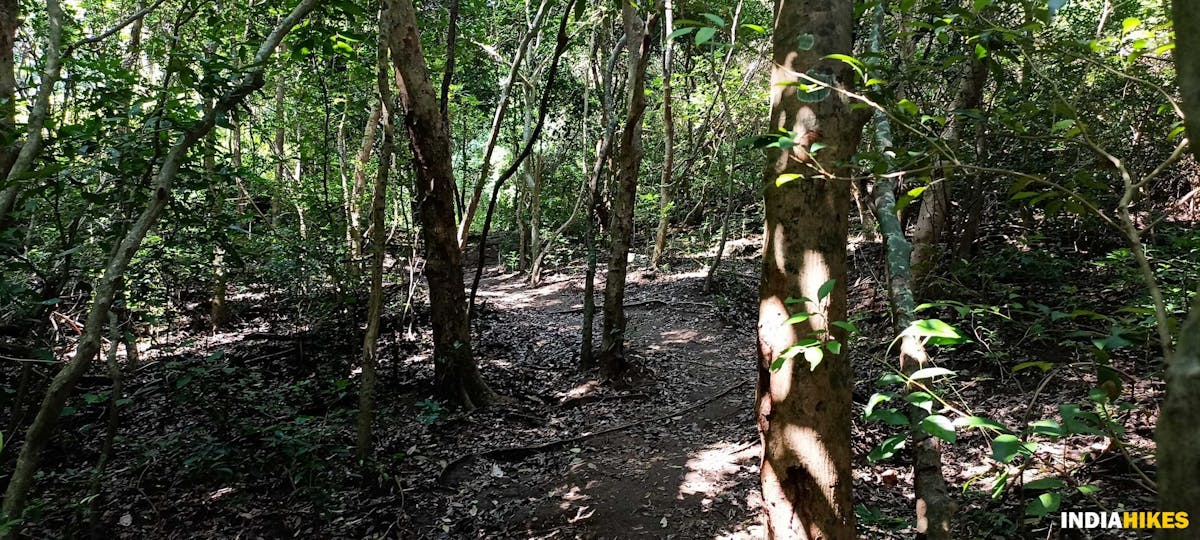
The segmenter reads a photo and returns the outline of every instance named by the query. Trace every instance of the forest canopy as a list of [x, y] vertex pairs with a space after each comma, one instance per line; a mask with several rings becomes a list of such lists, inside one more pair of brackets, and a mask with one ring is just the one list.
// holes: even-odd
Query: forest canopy
[[[0, 437], [0, 537], [723, 538], [1190, 538], [1200, 503], [1200, 312], [1194, 312], [1200, 267], [1197, 151], [1188, 141], [1200, 131], [1200, 4], [1186, 0], [735, 0], [695, 1], [471, 0], [0, 0]], [[1076, 531], [1088, 511], [1109, 531]]]

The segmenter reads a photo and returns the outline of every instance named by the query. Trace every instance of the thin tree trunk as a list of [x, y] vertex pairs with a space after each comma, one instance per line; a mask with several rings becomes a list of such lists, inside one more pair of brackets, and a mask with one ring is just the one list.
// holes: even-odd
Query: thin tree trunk
[[[319, 4], [319, 0], [303, 0], [272, 31], [257, 52], [251, 66], [240, 82], [217, 101], [216, 106], [190, 129], [182, 134], [161, 163], [146, 207], [124, 236], [95, 286], [83, 333], [78, 342], [72, 360], [61, 369], [51, 382], [35, 420], [27, 431], [17, 464], [11, 476], [2, 507], [2, 514], [9, 519], [18, 519], [24, 512], [27, 494], [37, 471], [42, 451], [48, 443], [61, 412], [75, 384], [84, 375], [100, 348], [101, 332], [125, 271], [147, 233], [156, 223], [169, 202], [173, 183], [191, 148], [213, 128], [218, 115], [226, 113], [263, 84], [263, 75], [272, 52], [286, 34]], [[15, 528], [9, 535], [16, 535]]]
[[274, 181], [271, 196], [271, 225], [273, 229], [277, 228], [280, 215], [280, 200], [286, 191], [286, 184], [287, 168], [285, 156], [286, 126], [284, 107], [285, 107], [285, 88], [282, 79], [276, 83], [276, 89], [274, 101], [276, 126], [272, 146], [276, 161]]
[[510, 98], [512, 88], [518, 78], [519, 71], [532, 39], [539, 31], [548, 9], [548, 0], [542, 0], [535, 16], [518, 47], [511, 67], [494, 114], [491, 131], [485, 149], [479, 176], [474, 185], [470, 199], [466, 203], [458, 231], [458, 243], [460, 250], [465, 249], [471, 226], [483, 193], [483, 189], [491, 169], [491, 158], [497, 142]]
[[723, 257], [728, 236], [728, 223], [732, 213], [734, 194], [734, 156], [735, 150], [731, 148], [728, 160], [727, 191], [726, 206], [721, 219], [720, 236], [715, 256], [704, 281], [703, 290], [705, 294], [710, 293]]
[[658, 267], [665, 248], [667, 231], [669, 224], [672, 205], [672, 179], [674, 163], [674, 146], [675, 132], [672, 97], [672, 63], [674, 39], [671, 35], [674, 31], [673, 18], [673, 0], [664, 0], [664, 17], [663, 76], [663, 100], [664, 152], [659, 199], [659, 220], [650, 264], [653, 269]]
[[[839, 172], [838, 164], [855, 153], [863, 122], [850, 110], [850, 103], [835, 91], [816, 104], [799, 100], [795, 74], [816, 71], [841, 85], [855, 78], [844, 63], [822, 59], [829, 54], [852, 54], [853, 6], [851, 2], [776, 0], [772, 60], [770, 130], [794, 131], [800, 144], [787, 150], [770, 149], [764, 178], [765, 228], [758, 330], [758, 376], [756, 418], [763, 445], [761, 481], [767, 538], [846, 540], [855, 538], [850, 437], [853, 378], [845, 347], [827, 350], [815, 367], [801, 355], [781, 360], [780, 355], [804, 339], [836, 340], [846, 346], [844, 330], [830, 323], [846, 319], [847, 238], [850, 203], [849, 183], [824, 177], [817, 169]], [[818, 36], [812, 49], [797, 51], [796, 39], [804, 35]], [[786, 321], [800, 311], [814, 314], [802, 322], [789, 325]], [[781, 174], [799, 174], [803, 177], [781, 185], [776, 181]], [[818, 290], [832, 279], [835, 284], [824, 299]], [[817, 141], [826, 146], [815, 156], [807, 150]]]
[[[927, 361], [928, 357], [919, 336], [904, 333], [915, 317], [915, 305], [910, 272], [912, 247], [906, 238], [896, 213], [895, 179], [885, 174], [876, 179], [874, 197], [878, 223], [884, 239], [889, 280], [889, 294], [893, 310], [894, 331], [901, 336], [900, 357], [901, 372], [910, 376]], [[942, 472], [940, 442], [917, 426], [910, 430], [913, 447], [914, 490], [916, 495], [917, 535], [932, 540], [950, 540], [951, 519], [958, 506], [949, 496]], [[874, 115], [877, 151], [884, 156], [893, 146], [890, 121], [884, 113], [877, 111]], [[871, 52], [879, 53], [881, 49], [885, 5], [881, 3], [875, 9], [871, 38]], [[910, 405], [908, 410], [912, 426], [916, 426], [929, 414], [926, 410], [916, 405]]]
[[454, 180], [449, 136], [440, 112], [421, 45], [415, 10], [411, 0], [386, 0], [386, 28], [413, 159], [416, 195], [419, 203], [427, 261], [425, 271], [430, 290], [430, 307], [434, 338], [435, 388], [439, 396], [467, 409], [488, 405], [498, 397], [486, 384], [480, 374], [472, 353], [471, 336], [463, 279], [462, 255], [455, 235], [454, 214]]
[[475, 301], [485, 263], [485, 248], [500, 190], [508, 179], [514, 175], [529, 156], [539, 139], [551, 101], [551, 95], [555, 84], [560, 62], [569, 42], [567, 26], [575, 0], [570, 0], [567, 5], [558, 27], [555, 49], [552, 54], [547, 80], [539, 103], [536, 124], [511, 164], [498, 177], [493, 187], [481, 233], [478, 262], [472, 284], [468, 306], [468, 313], [474, 313]]
[[93, 477], [89, 492], [88, 513], [89, 528], [95, 536], [99, 530], [100, 506], [100, 497], [105, 473], [111, 457], [115, 440], [119, 427], [119, 403], [122, 398], [123, 380], [120, 366], [117, 360], [117, 348], [121, 342], [118, 318], [111, 310], [108, 315], [109, 333], [109, 348], [106, 361], [109, 377], [112, 384], [106, 430], [98, 459], [93, 472]]
[[[30, 171], [41, 151], [44, 139], [43, 129], [50, 112], [50, 102], [61, 75], [63, 48], [63, 25], [64, 15], [58, 0], [46, 0], [46, 7], [48, 18], [48, 41], [43, 53], [45, 67], [40, 77], [36, 96], [29, 111], [25, 129], [25, 139], [20, 144], [6, 175], [7, 186], [0, 194], [0, 230], [6, 226], [9, 215], [14, 209], [26, 173]], [[15, 4], [0, 6], [0, 34], [5, 35], [0, 40], [5, 40], [10, 55], [12, 42], [8, 37], [11, 28], [13, 35], [19, 22], [19, 10]], [[0, 71], [6, 72], [0, 78], [0, 90], [7, 92], [3, 87], [11, 69], [5, 69], [3, 62], [11, 62], [7, 57], [0, 60]], [[4, 107], [15, 106], [13, 98], [8, 98]], [[4, 109], [5, 123], [10, 117]], [[11, 141], [0, 141], [6, 145], [15, 144]], [[0, 99], [8, 97], [0, 94]], [[10, 16], [17, 20], [9, 20]], [[0, 57], [6, 56], [0, 52]]]
[[[948, 163], [942, 169], [942, 178], [932, 183], [923, 194], [913, 235], [912, 271], [913, 283], [918, 296], [924, 296], [929, 290], [931, 274], [937, 265], [939, 253], [938, 246], [950, 220], [951, 197], [955, 171]], [[963, 69], [963, 79], [951, 110], [976, 109], [980, 106], [988, 73], [984, 62], [971, 53]], [[962, 118], [950, 117], [943, 139], [952, 145], [960, 140], [967, 123]]]
[[642, 142], [642, 122], [646, 106], [645, 91], [645, 76], [651, 44], [651, 29], [656, 18], [652, 11], [646, 22], [641, 19], [632, 3], [624, 1], [622, 7], [622, 19], [627, 41], [628, 69], [627, 98], [628, 108], [617, 157], [618, 174], [610, 219], [609, 261], [606, 275], [601, 356], [601, 371], [605, 377], [611, 378], [621, 375], [628, 367], [624, 342], [626, 327], [624, 300], [629, 251], [633, 232], [633, 217], [638, 180], [643, 153]]
[[[371, 260], [367, 326], [363, 341], [361, 383], [357, 424], [357, 457], [361, 462], [370, 456], [372, 447], [372, 429], [374, 402], [374, 392], [377, 380], [376, 369], [378, 362], [378, 339], [380, 332], [384, 298], [383, 289], [383, 269], [386, 252], [386, 240], [385, 221], [387, 184], [391, 167], [394, 142], [389, 75], [387, 60], [387, 37], [383, 32], [387, 25], [381, 25], [377, 58], [378, 90], [381, 115], [379, 122], [382, 128], [383, 138], [380, 150], [378, 168], [373, 191], [370, 219]], [[380, 21], [384, 20], [381, 12]]]
[[541, 223], [541, 192], [544, 181], [543, 170], [544, 156], [540, 153], [533, 158], [533, 174], [529, 197], [529, 240], [530, 250], [529, 255], [531, 261], [540, 258], [540, 253], [542, 238], [540, 233]]
[[587, 252], [587, 263], [583, 296], [582, 331], [582, 339], [580, 355], [580, 367], [586, 369], [594, 367], [593, 340], [595, 308], [595, 277], [598, 257], [597, 250], [597, 207], [600, 203], [601, 178], [605, 177], [605, 172], [615, 135], [616, 125], [613, 83], [613, 75], [616, 63], [627, 39], [623, 35], [611, 52], [607, 65], [607, 69], [597, 76], [603, 101], [601, 113], [602, 135], [597, 143], [596, 160], [588, 184], [587, 230], [585, 236]]
[[347, 229], [351, 282], [357, 284], [361, 275], [364, 254], [362, 245], [363, 239], [361, 208], [361, 200], [366, 188], [366, 170], [376, 137], [376, 131], [382, 115], [382, 106], [378, 103], [374, 103], [371, 108], [358, 151], [355, 158], [353, 174], [353, 183], [346, 199]]

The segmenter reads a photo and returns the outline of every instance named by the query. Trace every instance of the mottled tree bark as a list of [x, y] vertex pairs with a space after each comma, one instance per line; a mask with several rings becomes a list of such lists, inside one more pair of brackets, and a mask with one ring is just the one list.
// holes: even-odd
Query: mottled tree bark
[[629, 251], [633, 233], [633, 215], [641, 163], [643, 157], [642, 136], [642, 122], [646, 106], [645, 89], [645, 77], [651, 42], [651, 28], [655, 18], [652, 12], [645, 22], [637, 13], [637, 8], [628, 0], [623, 0], [622, 17], [627, 44], [628, 66], [627, 96], [628, 108], [617, 156], [617, 178], [610, 219], [609, 259], [605, 287], [600, 365], [602, 373], [608, 377], [618, 376], [626, 370], [628, 365], [624, 349], [626, 322], [624, 300]]
[[441, 114], [422, 48], [412, 0], [386, 0], [385, 20], [408, 137], [413, 156], [416, 196], [418, 201], [427, 261], [425, 271], [430, 290], [430, 303], [434, 340], [435, 386], [439, 396], [466, 408], [486, 405], [498, 397], [482, 379], [472, 354], [471, 337], [463, 278], [462, 254], [459, 248], [454, 219], [454, 196], [455, 184], [449, 135]]
[[[1166, 396], [1159, 417], [1156, 436], [1158, 473], [1156, 481], [1159, 493], [1159, 508], [1164, 511], [1186, 511], [1193, 521], [1200, 517], [1200, 466], [1200, 429], [1194, 419], [1200, 408], [1200, 303], [1193, 305], [1188, 321], [1179, 330], [1178, 343], [1166, 369]], [[1173, 11], [1177, 49], [1175, 57], [1187, 133], [1192, 142], [1192, 151], [1200, 159], [1200, 149], [1195, 142], [1200, 139], [1200, 34], [1200, 4], [1191, 0], [1174, 0]], [[1186, 529], [1160, 529], [1157, 538], [1187, 538], [1195, 535]]]
[[[390, 72], [387, 62], [387, 36], [383, 33], [387, 26], [381, 24], [377, 55], [377, 81], [380, 116], [378, 121], [382, 132], [382, 140], [371, 204], [369, 233], [371, 245], [370, 284], [367, 325], [363, 343], [361, 381], [357, 422], [356, 454], [359, 460], [365, 460], [370, 456], [372, 445], [372, 427], [374, 407], [374, 390], [377, 382], [376, 369], [378, 362], [378, 338], [380, 334], [384, 298], [383, 287], [383, 269], [386, 253], [387, 232], [385, 228], [386, 196], [394, 144], [394, 129], [392, 123], [392, 100], [388, 76]], [[369, 151], [367, 156], [360, 155], [360, 160], [365, 161], [369, 156]]]
[[[814, 368], [800, 355], [770, 369], [782, 353], [802, 339], [837, 340], [844, 343], [845, 332], [829, 323], [846, 319], [847, 233], [851, 199], [849, 182], [825, 178], [816, 168], [837, 172], [837, 165], [855, 152], [864, 119], [852, 114], [849, 101], [836, 91], [817, 102], [800, 101], [795, 83], [805, 73], [838, 86], [852, 84], [853, 74], [845, 63], [822, 59], [830, 53], [852, 54], [853, 2], [834, 0], [776, 0], [773, 36], [770, 129], [794, 131], [800, 144], [786, 150], [770, 149], [764, 178], [765, 226], [758, 331], [758, 374], [756, 418], [763, 445], [761, 481], [767, 537], [780, 539], [813, 538], [836, 540], [855, 538], [850, 437], [852, 372], [844, 346], [838, 355], [828, 351]], [[787, 318], [800, 311], [815, 314], [801, 323], [786, 324]], [[808, 51], [796, 46], [803, 35], [815, 36], [815, 45]], [[830, 295], [820, 300], [819, 287], [830, 280], [836, 280]], [[800, 178], [778, 186], [777, 179], [782, 174], [801, 174]], [[807, 151], [817, 141], [826, 146], [815, 155]], [[788, 299], [809, 298], [804, 303], [788, 303]]]

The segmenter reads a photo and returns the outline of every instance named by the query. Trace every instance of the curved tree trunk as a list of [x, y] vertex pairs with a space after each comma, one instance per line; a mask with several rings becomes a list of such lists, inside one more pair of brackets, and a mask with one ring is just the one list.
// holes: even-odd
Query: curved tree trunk
[[466, 408], [482, 406], [495, 400], [496, 396], [481, 377], [472, 354], [471, 337], [463, 278], [463, 265], [454, 223], [454, 180], [449, 135], [441, 114], [421, 45], [415, 11], [411, 0], [386, 0], [386, 24], [405, 122], [413, 157], [416, 195], [418, 200], [427, 260], [425, 271], [430, 290], [430, 303], [434, 340], [435, 386], [439, 396]]
[[474, 184], [470, 198], [465, 201], [461, 220], [458, 226], [457, 239], [460, 250], [465, 249], [470, 230], [483, 194], [483, 190], [491, 170], [491, 159], [498, 140], [511, 95], [512, 88], [518, 79], [518, 74], [532, 38], [538, 34], [543, 20], [548, 11], [548, 0], [542, 0], [536, 14], [517, 48], [516, 53], [494, 114], [491, 131], [485, 149], [479, 176]]
[[[844, 341], [845, 331], [829, 323], [846, 319], [847, 233], [851, 200], [848, 182], [823, 178], [813, 160], [826, 170], [839, 171], [835, 163], [847, 159], [856, 149], [864, 119], [851, 114], [850, 103], [835, 91], [816, 103], [799, 100], [795, 73], [816, 73], [844, 85], [855, 77], [844, 63], [822, 59], [826, 54], [852, 54], [853, 3], [834, 0], [776, 0], [773, 38], [770, 129], [794, 131], [800, 144], [788, 150], [770, 149], [764, 178], [765, 227], [758, 330], [758, 375], [756, 418], [763, 445], [761, 485], [768, 538], [846, 540], [855, 538], [850, 437], [852, 373], [844, 347], [826, 352], [814, 367], [801, 355], [782, 360], [779, 356], [803, 339]], [[797, 38], [804, 35], [818, 36], [811, 50], [797, 50]], [[800, 311], [814, 314], [802, 322], [788, 325], [785, 321]], [[779, 185], [776, 181], [781, 174], [801, 174], [801, 178]], [[808, 148], [817, 141], [826, 146], [817, 155], [809, 154]], [[833, 289], [823, 298], [818, 289], [833, 279]]]

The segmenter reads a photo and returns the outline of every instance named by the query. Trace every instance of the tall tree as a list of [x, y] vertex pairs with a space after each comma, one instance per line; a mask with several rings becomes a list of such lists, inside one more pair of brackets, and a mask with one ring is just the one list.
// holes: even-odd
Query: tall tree
[[422, 49], [415, 11], [411, 0], [386, 0], [385, 22], [409, 141], [413, 156], [415, 184], [427, 260], [425, 272], [428, 283], [434, 340], [435, 382], [437, 392], [442, 397], [467, 408], [482, 406], [494, 401], [497, 397], [480, 375], [472, 353], [471, 336], [463, 278], [463, 266], [454, 221], [454, 198], [455, 182], [450, 141], [446, 124], [443, 120]]
[[663, 93], [663, 106], [662, 104], [664, 151], [659, 198], [659, 221], [650, 263], [652, 267], [658, 267], [665, 248], [667, 231], [669, 224], [672, 205], [672, 187], [675, 141], [675, 123], [673, 111], [672, 94], [674, 31], [673, 0], [664, 0]]
[[622, 0], [622, 17], [628, 57], [627, 114], [616, 157], [617, 176], [610, 220], [609, 258], [605, 286], [601, 359], [601, 370], [608, 377], [621, 374], [628, 367], [624, 347], [626, 320], [624, 306], [628, 257], [633, 231], [633, 215], [638, 181], [643, 154], [642, 139], [642, 122], [646, 108], [645, 79], [651, 43], [651, 29], [656, 17], [652, 11], [644, 22], [637, 12], [638, 8], [629, 0]]
[[[391, 167], [394, 144], [393, 111], [387, 59], [387, 46], [386, 25], [381, 24], [377, 53], [377, 82], [380, 113], [379, 123], [382, 129], [382, 142], [379, 153], [379, 159], [371, 203], [369, 232], [371, 252], [367, 329], [364, 335], [362, 358], [362, 373], [357, 424], [357, 457], [362, 460], [370, 456], [374, 410], [374, 391], [377, 379], [376, 372], [378, 361], [378, 339], [380, 334], [384, 299], [383, 286], [383, 270], [386, 253], [386, 240], [385, 221], [387, 186]], [[366, 157], [360, 154], [360, 161], [365, 161]], [[384, 17], [381, 11], [380, 20]]]
[[[1193, 306], [1188, 320], [1180, 329], [1178, 343], [1166, 369], [1166, 397], [1161, 409], [1156, 433], [1157, 451], [1159, 506], [1162, 511], [1185, 511], [1194, 519], [1200, 516], [1200, 473], [1200, 432], [1194, 419], [1200, 407], [1200, 299]], [[1174, 0], [1173, 8], [1176, 42], [1175, 58], [1186, 128], [1193, 153], [1200, 159], [1200, 83], [1200, 4], [1190, 0]], [[1187, 538], [1194, 534], [1185, 529], [1161, 529], [1159, 538]]]
[[[853, 74], [845, 63], [824, 58], [828, 55], [852, 53], [854, 3], [835, 0], [776, 0], [773, 32], [770, 129], [786, 131], [796, 144], [788, 149], [770, 148], [764, 177], [765, 227], [758, 327], [758, 379], [756, 417], [763, 444], [761, 483], [768, 538], [818, 538], [836, 540], [854, 538], [850, 439], [852, 374], [844, 346], [829, 346], [829, 340], [844, 343], [845, 331], [835, 323], [846, 319], [846, 260], [850, 183], [827, 176], [855, 151], [865, 118], [853, 114], [848, 99], [836, 90], [851, 83]], [[781, 357], [801, 340], [822, 340], [825, 352]], [[819, 86], [805, 92], [796, 83]]]

